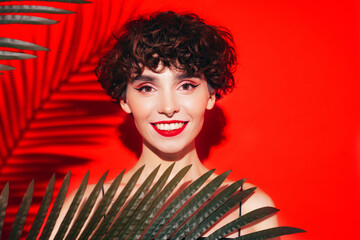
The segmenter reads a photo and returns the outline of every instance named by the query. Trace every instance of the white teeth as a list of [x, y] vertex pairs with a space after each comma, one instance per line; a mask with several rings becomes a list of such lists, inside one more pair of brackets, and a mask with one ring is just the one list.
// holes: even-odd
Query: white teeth
[[184, 123], [175, 123], [167, 124], [161, 123], [159, 124], [155, 124], [156, 127], [161, 130], [169, 131], [178, 129], [182, 127], [183, 127]]

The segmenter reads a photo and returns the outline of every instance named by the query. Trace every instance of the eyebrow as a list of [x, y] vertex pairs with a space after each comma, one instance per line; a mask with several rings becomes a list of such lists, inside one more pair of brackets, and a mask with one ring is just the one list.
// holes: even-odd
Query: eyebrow
[[148, 81], [152, 82], [156, 80], [152, 77], [147, 75], [139, 75], [137, 76], [131, 80], [131, 82], [138, 81]]
[[[201, 78], [201, 75], [197, 73], [181, 73], [175, 76], [175, 80], [182, 80], [188, 78]], [[135, 77], [131, 80], [131, 82], [138, 81], [146, 81], [153, 82], [157, 79], [153, 77], [148, 75], [139, 75]]]
[[201, 78], [201, 75], [198, 73], [182, 73], [176, 76], [177, 81], [178, 80], [180, 80], [188, 78]]

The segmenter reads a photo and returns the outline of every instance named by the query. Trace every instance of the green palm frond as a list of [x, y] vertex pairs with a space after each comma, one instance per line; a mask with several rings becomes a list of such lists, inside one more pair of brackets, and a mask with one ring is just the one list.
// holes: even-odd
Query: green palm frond
[[[218, 215], [221, 216], [229, 210], [240, 202], [238, 196], [234, 201], [230, 201], [229, 197], [230, 198], [240, 187], [243, 184], [244, 180], [241, 180], [234, 183], [218, 194], [205, 206], [196, 214], [196, 217], [193, 217], [184, 224], [178, 232], [174, 235], [173, 239], [181, 239], [185, 237], [188, 233], [195, 229], [200, 230], [202, 225], [208, 225], [208, 223], [204, 221], [209, 215], [213, 214], [215, 210], [219, 210], [221, 205], [227, 200], [235, 204], [230, 206], [228, 210], [223, 211], [224, 213]], [[253, 192], [253, 188], [252, 190], [246, 192], [242, 192], [243, 196], [247, 196]], [[216, 218], [212, 218], [214, 223], [219, 219], [215, 217]], [[207, 230], [206, 226], [204, 229]], [[236, 196], [238, 195], [234, 195], [234, 197]], [[229, 204], [225, 205], [228, 206]]]
[[[7, 71], [16, 69], [16, 68], [6, 65], [0, 64], [0, 71]], [[1, 72], [0, 74], [2, 74]]]
[[32, 16], [22, 15], [4, 15], [0, 16], [0, 24], [31, 24], [46, 25], [55, 24], [59, 22], [57, 21], [45, 18]]
[[54, 239], [63, 239], [64, 236], [68, 229], [71, 222], [80, 203], [85, 192], [86, 187], [88, 182], [89, 174], [89, 170], [85, 175], [79, 187], [71, 204], [62, 222]]
[[[252, 188], [238, 193], [232, 196], [223, 204], [217, 208], [206, 219], [197, 225], [193, 227], [192, 231], [189, 235], [188, 238], [192, 239], [196, 239], [199, 237], [206, 231], [226, 213], [232, 208], [239, 204], [239, 202], [241, 202], [252, 193], [255, 189], [256, 188]], [[181, 237], [181, 235], [185, 236], [185, 234], [180, 234]], [[180, 239], [182, 238], [177, 238]]]
[[93, 238], [96, 239], [100, 239], [100, 237], [104, 235], [108, 230], [111, 224], [122, 207], [128, 197], [133, 189], [136, 183], [140, 176], [140, 175], [144, 168], [144, 166], [140, 168], [132, 175], [132, 176], [112, 206], [106, 217], [102, 222], [96, 232], [94, 233]]
[[32, 180], [23, 198], [18, 211], [16, 215], [15, 219], [12, 225], [12, 228], [9, 235], [9, 239], [11, 239], [15, 240], [20, 239], [20, 238], [22, 231], [31, 203], [33, 195], [34, 187], [34, 180]]
[[123, 238], [123, 236], [127, 236], [138, 224], [144, 216], [144, 215], [149, 208], [152, 204], [158, 194], [165, 184], [174, 166], [172, 163], [160, 178], [149, 191], [139, 205], [136, 210], [122, 228], [126, 229], [120, 233], [117, 237], [119, 238]]
[[2, 2], [19, 1], [36, 1], [51, 2], [55, 2], [72, 3], [77, 3], [81, 4], [86, 3], [91, 3], [91, 1], [83, 0], [2, 0]]
[[111, 201], [115, 194], [118, 188], [124, 173], [124, 171], [122, 171], [113, 182], [104, 196], [101, 201], [89, 223], [87, 225], [85, 229], [81, 235], [79, 239], [83, 239], [84, 240], [88, 239], [90, 235], [94, 230], [105, 215], [107, 210], [110, 205]]
[[145, 229], [155, 217], [157, 213], [163, 205], [172, 192], [191, 167], [191, 165], [188, 165], [190, 166], [184, 168], [177, 173], [157, 197], [155, 201], [153, 202], [152, 206], [148, 207], [148, 209], [133, 231], [129, 236], [129, 239], [137, 239], [141, 236], [139, 234], [143, 232]]
[[106, 172], [101, 178], [96, 185], [90, 195], [86, 201], [85, 205], [84, 205], [74, 223], [67, 236], [65, 239], [69, 240], [72, 239], [76, 239], [84, 224], [91, 212], [98, 196], [100, 192], [108, 172]]
[[213, 169], [204, 174], [196, 180], [193, 182], [176, 197], [160, 215], [154, 222], [146, 233], [145, 235], [145, 239], [152, 239], [160, 228], [164, 225], [177, 210], [181, 208], [185, 203], [202, 185], [211, 175], [215, 170]]
[[0, 38], [0, 47], [14, 48], [19, 49], [25, 50], [44, 51], [48, 51], [50, 50], [46, 48], [33, 43], [28, 42], [15, 39], [7, 38]]
[[209, 199], [212, 195], [220, 186], [229, 174], [230, 170], [217, 177], [208, 184], [195, 196], [191, 199], [189, 203], [185, 205], [175, 217], [171, 219], [171, 221], [166, 225], [164, 229], [160, 230], [160, 234], [158, 235], [158, 239], [165, 239], [179, 227], [180, 227], [182, 223], [196, 211], [203, 203]]
[[[105, 180], [107, 171], [101, 178], [84, 201], [84, 205], [79, 203], [83, 197], [87, 183], [89, 171], [85, 176], [78, 189], [66, 215], [63, 219], [57, 219], [63, 204], [70, 178], [70, 172], [65, 178], [54, 203], [47, 221], [39, 239], [49, 239], [56, 221], [59, 221], [60, 227], [54, 239], [171, 239], [175, 240], [188, 239], [206, 239], [211, 240], [220, 239], [239, 228], [277, 212], [277, 208], [267, 207], [260, 208], [246, 214], [218, 229], [206, 238], [200, 236], [213, 227], [215, 223], [231, 209], [255, 192], [255, 187], [242, 191], [238, 190], [245, 180], [239, 180], [224, 188], [222, 184], [228, 175], [228, 171], [216, 177], [197, 192], [214, 171], [209, 171], [187, 186], [175, 198], [170, 198], [172, 192], [179, 184], [189, 170], [191, 166], [187, 166], [180, 170], [172, 179], [168, 180], [174, 165], [172, 165], [158, 178], [157, 182], [153, 183], [160, 167], [154, 170], [139, 187], [123, 208], [123, 206], [137, 182], [144, 167], [140, 168], [131, 178], [120, 192], [119, 187], [124, 171], [120, 173], [112, 183], [98, 204], [96, 203]], [[34, 180], [29, 186], [17, 213], [9, 239], [19, 239], [22, 234], [22, 230], [31, 201], [34, 187]], [[53, 176], [49, 183], [41, 206], [27, 239], [37, 239], [50, 202], [54, 186], [55, 177]], [[267, 239], [284, 235], [305, 232], [301, 229], [289, 227], [277, 227], [248, 234], [234, 239], [249, 240]], [[8, 197], [9, 187], [7, 183], [0, 196], [0, 232], [2, 227]], [[77, 216], [71, 225], [72, 219], [76, 214]], [[166, 201], [167, 207], [162, 208]], [[80, 204], [84, 206], [79, 209]], [[220, 188], [224, 189], [219, 192]]]
[[105, 239], [113, 239], [120, 234], [123, 229], [124, 224], [126, 224], [127, 220], [129, 220], [136, 209], [144, 198], [145, 194], [150, 187], [160, 167], [159, 165], [158, 167], [154, 169], [152, 173], [148, 176], [144, 182], [135, 193], [119, 216], [115, 221], [112, 226], [109, 230], [107, 234], [105, 235]]
[[[18, 15], [19, 13], [23, 13], [27, 14], [32, 13], [59, 14], [72, 14], [76, 12], [63, 9], [48, 6], [34, 5], [0, 5], [0, 24], [27, 24], [46, 25], [50, 25], [58, 23], [59, 21], [41, 17], [28, 15]], [[0, 47], [5, 47], [17, 49], [22, 49], [40, 51], [48, 51], [48, 49], [32, 43], [26, 42], [20, 40], [8, 38], [0, 38]], [[23, 53], [7, 51], [0, 51], [0, 60], [15, 60], [13, 59], [21, 60], [35, 58], [38, 56]], [[42, 0], [49, 2], [77, 3], [90, 3], [90, 1], [80, 0]], [[10, 66], [1, 64], [0, 67], [0, 71], [6, 71], [13, 70], [16, 69]], [[9, 2], [12, 0], [4, 0], [1, 2]], [[17, 1], [25, 1], [23, 0], [14, 0]]]
[[74, 12], [62, 9], [51, 7], [44, 6], [30, 5], [9, 5], [5, 6], [0, 6], [0, 13], [41, 13], [60, 14], [70, 14], [74, 13]]
[[9, 183], [7, 182], [4, 188], [1, 193], [0, 198], [0, 236], [1, 238], [2, 228], [2, 227], [4, 223], [5, 214], [8, 202], [9, 196]]
[[70, 179], [70, 171], [65, 177], [58, 194], [56, 198], [52, 209], [50, 213], [44, 228], [40, 237], [41, 240], [44, 239], [48, 239], [53, 229], [60, 212], [61, 209], [64, 202]]
[[0, 51], [0, 60], [12, 60], [16, 59], [20, 60], [23, 59], [27, 59], [36, 58], [36, 56], [28, 54], [15, 52], [7, 51]]
[[222, 228], [217, 230], [210, 235], [208, 236], [208, 240], [213, 240], [218, 239], [222, 236], [226, 235], [250, 223], [275, 213], [279, 211], [278, 209], [271, 207], [264, 207], [252, 211], [242, 216], [227, 224], [223, 227]]
[[27, 240], [36, 240], [44, 220], [51, 201], [55, 183], [55, 175], [54, 173], [50, 180], [44, 195], [44, 197], [36, 216], [31, 228], [28, 234]]

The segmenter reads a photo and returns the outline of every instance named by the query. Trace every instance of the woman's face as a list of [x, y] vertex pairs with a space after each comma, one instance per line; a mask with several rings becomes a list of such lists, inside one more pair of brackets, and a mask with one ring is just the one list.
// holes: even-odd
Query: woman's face
[[121, 101], [120, 103], [125, 112], [133, 114], [135, 125], [146, 143], [162, 153], [171, 154], [182, 153], [186, 147], [193, 145], [195, 138], [201, 130], [203, 123], [205, 110], [213, 108], [215, 101], [215, 94], [210, 92], [206, 79], [199, 75], [191, 76], [175, 68], [164, 68], [163, 72], [157, 73], [153, 72], [149, 69], [145, 68], [142, 75], [134, 78], [132, 82], [127, 84], [126, 99]]

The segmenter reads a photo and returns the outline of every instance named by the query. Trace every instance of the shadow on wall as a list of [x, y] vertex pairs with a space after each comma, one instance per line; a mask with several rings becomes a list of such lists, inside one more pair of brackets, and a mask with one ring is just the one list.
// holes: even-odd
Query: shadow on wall
[[[208, 158], [211, 148], [220, 144], [226, 138], [224, 134], [224, 129], [226, 125], [227, 120], [222, 109], [216, 105], [211, 111], [206, 111], [205, 115], [205, 119], [203, 127], [196, 140], [196, 144], [198, 153], [200, 160], [204, 160]], [[136, 128], [132, 115], [126, 115], [123, 122], [118, 126], [117, 130], [117, 134], [123, 145], [124, 146], [135, 154], [139, 158], [141, 153], [142, 147], [142, 139]]]

